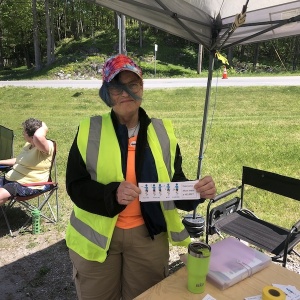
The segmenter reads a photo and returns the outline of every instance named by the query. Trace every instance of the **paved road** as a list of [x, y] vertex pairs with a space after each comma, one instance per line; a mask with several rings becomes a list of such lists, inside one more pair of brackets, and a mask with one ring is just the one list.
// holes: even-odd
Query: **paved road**
[[[228, 86], [300, 86], [300, 76], [285, 76], [277, 77], [231, 77], [227, 79], [215, 78], [212, 79], [212, 86], [218, 85], [219, 87]], [[0, 81], [0, 86], [17, 86], [30, 87], [43, 88], [47, 87], [52, 88], [83, 88], [98, 89], [101, 84], [101, 80], [36, 80], [32, 81], [26, 80], [20, 81]], [[182, 87], [206, 87], [207, 83], [207, 78], [179, 78], [173, 79], [144, 79], [144, 85], [145, 89], [177, 88]]]

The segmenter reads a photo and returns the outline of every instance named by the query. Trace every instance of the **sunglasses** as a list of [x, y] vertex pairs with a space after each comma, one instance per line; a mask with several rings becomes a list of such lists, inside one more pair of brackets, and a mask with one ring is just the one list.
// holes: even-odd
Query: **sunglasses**
[[114, 96], [116, 96], [121, 95], [123, 91], [130, 92], [135, 94], [139, 92], [140, 91], [142, 86], [140, 82], [131, 82], [133, 83], [125, 84], [111, 84], [108, 88], [109, 93]]

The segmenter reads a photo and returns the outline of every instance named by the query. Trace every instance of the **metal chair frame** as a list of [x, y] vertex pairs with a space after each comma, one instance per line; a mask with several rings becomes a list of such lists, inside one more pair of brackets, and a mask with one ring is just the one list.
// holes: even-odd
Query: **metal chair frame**
[[[261, 170], [251, 168], [247, 167], [243, 167], [242, 185], [228, 190], [218, 195], [209, 201], [207, 208], [206, 219], [206, 242], [209, 243], [209, 236], [218, 233], [222, 238], [222, 233], [235, 237], [270, 253], [273, 261], [282, 263], [282, 266], [286, 267], [287, 259], [288, 255], [293, 252], [300, 257], [300, 255], [294, 248], [300, 241], [300, 219], [295, 222], [290, 228], [284, 228], [276, 224], [258, 218], [253, 212], [248, 209], [244, 208], [245, 185], [247, 185], [276, 194], [280, 195], [284, 197], [299, 201], [300, 205], [300, 180], [293, 178]], [[240, 190], [240, 195], [228, 200], [217, 206], [213, 205], [219, 201], [225, 199]], [[283, 213], [279, 210], [278, 213]]]

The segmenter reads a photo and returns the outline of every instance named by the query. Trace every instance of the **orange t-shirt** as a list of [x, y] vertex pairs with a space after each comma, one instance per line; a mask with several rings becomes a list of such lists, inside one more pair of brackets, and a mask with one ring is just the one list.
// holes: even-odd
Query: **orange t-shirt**
[[[141, 212], [139, 199], [136, 198], [119, 214], [116, 225], [118, 228], [127, 229], [133, 228], [144, 224], [144, 221]], [[136, 185], [137, 185], [136, 179], [135, 168], [135, 157], [136, 139], [136, 135], [128, 140], [128, 150], [127, 165], [126, 180]]]

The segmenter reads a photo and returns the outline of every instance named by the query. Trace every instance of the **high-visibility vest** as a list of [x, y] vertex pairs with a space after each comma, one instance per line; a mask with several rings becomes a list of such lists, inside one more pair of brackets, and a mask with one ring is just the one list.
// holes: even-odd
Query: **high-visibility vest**
[[[111, 118], [110, 113], [100, 116], [98, 116], [83, 120], [80, 124], [77, 139], [77, 144], [82, 157], [90, 174], [92, 179], [106, 185], [111, 182], [122, 182], [124, 178], [122, 171], [121, 154], [118, 141]], [[66, 242], [68, 247], [87, 260], [103, 262], [106, 258], [118, 215], [111, 218], [91, 213], [81, 209], [75, 205], [74, 206], [66, 232]], [[147, 135], [148, 142], [154, 157], [159, 182], [169, 182], [174, 173], [174, 162], [176, 151], [177, 142], [171, 122], [168, 120], [152, 119], [152, 123], [148, 126]], [[169, 240], [174, 245], [187, 246], [190, 242], [189, 234], [182, 223], [178, 212], [173, 201], [162, 201], [160, 204], [166, 221]], [[106, 130], [101, 130], [103, 126]]]

